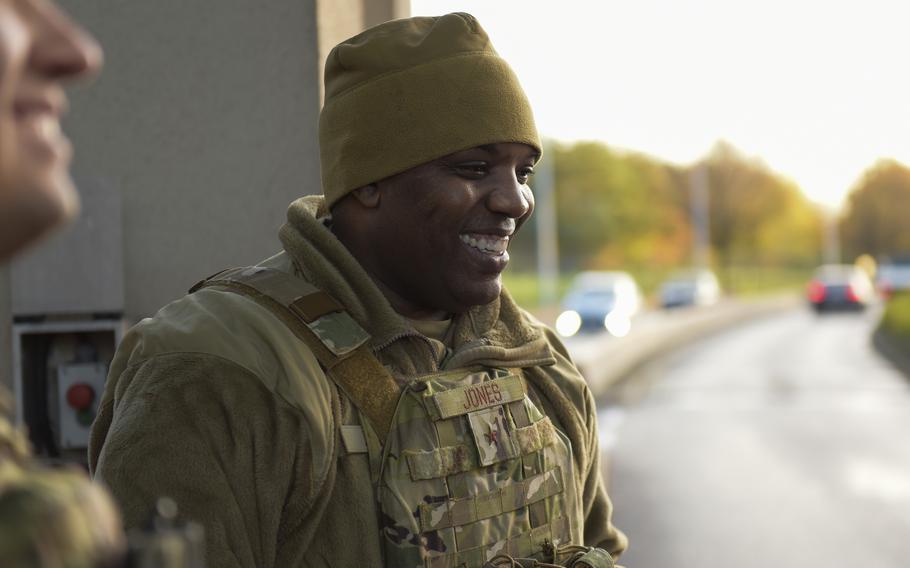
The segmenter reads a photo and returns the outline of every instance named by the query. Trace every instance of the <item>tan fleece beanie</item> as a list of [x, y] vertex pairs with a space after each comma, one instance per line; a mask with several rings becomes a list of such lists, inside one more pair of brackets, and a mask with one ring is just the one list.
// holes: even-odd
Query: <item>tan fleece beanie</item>
[[480, 145], [501, 142], [524, 142], [540, 150], [541, 146], [529, 103], [513, 71], [493, 48], [487, 35], [473, 16], [462, 12], [438, 17], [418, 17], [387, 22], [367, 30], [336, 46], [328, 56], [325, 69], [325, 104], [320, 116], [319, 127], [323, 190], [328, 208], [350, 191], [443, 156]]

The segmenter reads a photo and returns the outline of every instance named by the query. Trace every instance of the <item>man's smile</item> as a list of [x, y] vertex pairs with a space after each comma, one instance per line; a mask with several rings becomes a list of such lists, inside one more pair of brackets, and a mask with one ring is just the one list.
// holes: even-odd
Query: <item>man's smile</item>
[[501, 236], [489, 234], [475, 233], [463, 233], [458, 236], [463, 243], [483, 253], [493, 256], [502, 256], [506, 252], [510, 240], [510, 236]]

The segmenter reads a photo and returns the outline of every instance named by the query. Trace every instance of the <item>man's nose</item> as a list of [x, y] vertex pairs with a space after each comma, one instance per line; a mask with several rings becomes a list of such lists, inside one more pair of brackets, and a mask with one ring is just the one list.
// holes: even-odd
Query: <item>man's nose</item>
[[512, 173], [500, 176], [496, 181], [497, 185], [488, 198], [487, 206], [492, 211], [516, 219], [521, 218], [528, 214], [532, 206], [529, 195], [530, 190], [526, 185], [519, 182], [513, 171]]
[[46, 77], [59, 80], [74, 79], [94, 75], [100, 70], [103, 58], [102, 49], [96, 40], [53, 4], [48, 1], [35, 8], [33, 45], [29, 63], [37, 73]]

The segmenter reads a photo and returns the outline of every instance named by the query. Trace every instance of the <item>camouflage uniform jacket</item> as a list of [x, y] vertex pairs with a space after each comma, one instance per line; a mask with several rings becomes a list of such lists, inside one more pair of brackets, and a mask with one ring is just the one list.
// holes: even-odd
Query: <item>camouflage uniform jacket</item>
[[[367, 455], [343, 452], [338, 425], [348, 423], [355, 410], [322, 371], [314, 357], [277, 317], [246, 297], [205, 288], [171, 304], [130, 330], [116, 354], [90, 445], [90, 467], [109, 486], [120, 503], [127, 527], [140, 523], [157, 495], [174, 496], [182, 512], [205, 525], [209, 565], [221, 567], [380, 566], [382, 561], [377, 514]], [[478, 364], [523, 368], [533, 392], [542, 401], [544, 411], [572, 442], [584, 519], [584, 544], [599, 546], [618, 556], [626, 546], [625, 538], [611, 523], [611, 506], [601, 481], [595, 408], [590, 391], [552, 332], [518, 308], [505, 292], [500, 299], [454, 318], [450, 353], [442, 353], [395, 311], [359, 264], [326, 227], [323, 198], [314, 195], [293, 202], [280, 235], [285, 251], [262, 265], [294, 273], [332, 295], [371, 336], [371, 349], [397, 378]]]
[[25, 433], [5, 419], [8, 408], [8, 393], [0, 386], [0, 566], [23, 568], [92, 568], [109, 565], [121, 556], [125, 543], [117, 513], [108, 495], [77, 469], [47, 469], [40, 466], [31, 454]]

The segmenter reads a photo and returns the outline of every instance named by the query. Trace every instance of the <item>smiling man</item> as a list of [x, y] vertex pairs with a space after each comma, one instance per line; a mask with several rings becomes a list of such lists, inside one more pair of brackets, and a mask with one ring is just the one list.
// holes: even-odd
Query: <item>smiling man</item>
[[197, 284], [190, 294], [136, 326], [126, 337], [114, 361], [90, 448], [92, 467], [121, 501], [128, 526], [142, 522], [145, 504], [161, 493], [175, 497], [182, 511], [206, 525], [209, 563], [216, 566], [271, 567], [322, 566], [480, 566], [531, 557], [562, 565], [609, 567], [625, 547], [625, 537], [610, 524], [611, 507], [601, 479], [595, 409], [591, 393], [553, 333], [517, 306], [501, 285], [511, 240], [533, 212], [533, 195], [527, 185], [541, 149], [529, 104], [512, 70], [495, 52], [482, 28], [470, 14], [391, 21], [343, 42], [330, 53], [325, 70], [325, 106], [319, 119], [323, 193], [292, 202], [280, 236], [284, 251], [257, 266], [225, 271]]

